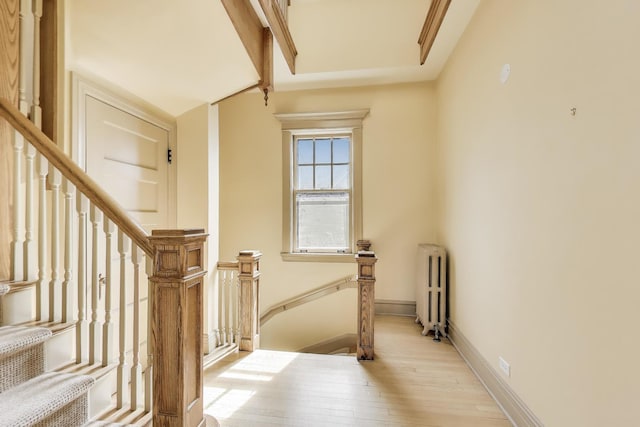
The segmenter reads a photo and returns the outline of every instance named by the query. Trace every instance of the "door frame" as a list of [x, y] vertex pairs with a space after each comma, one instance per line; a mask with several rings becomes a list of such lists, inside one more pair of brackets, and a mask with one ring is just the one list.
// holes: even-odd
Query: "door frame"
[[171, 163], [167, 165], [168, 180], [167, 185], [167, 228], [176, 228], [177, 196], [177, 176], [176, 123], [174, 118], [156, 109], [141, 99], [116, 88], [109, 87], [107, 83], [99, 84], [75, 72], [71, 72], [71, 152], [72, 158], [86, 173], [86, 163], [87, 147], [85, 122], [86, 124], [86, 97], [91, 97], [122, 111], [139, 118], [167, 131], [169, 136], [169, 149], [172, 150], [173, 158]]

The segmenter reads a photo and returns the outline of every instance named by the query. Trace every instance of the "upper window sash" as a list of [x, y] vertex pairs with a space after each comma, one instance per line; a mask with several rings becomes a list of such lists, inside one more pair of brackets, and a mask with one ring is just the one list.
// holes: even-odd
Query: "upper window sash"
[[[320, 136], [302, 135], [292, 137], [292, 167], [293, 188], [297, 190], [350, 190], [353, 186], [353, 137], [351, 133], [342, 133], [338, 134], [324, 134]], [[318, 144], [325, 141], [329, 142], [328, 152], [318, 158]], [[304, 152], [300, 153], [300, 143], [307, 143], [308, 148]], [[329, 176], [324, 176], [317, 170], [322, 167]], [[323, 178], [324, 185], [318, 182], [319, 177]], [[346, 142], [346, 152], [344, 146]]]

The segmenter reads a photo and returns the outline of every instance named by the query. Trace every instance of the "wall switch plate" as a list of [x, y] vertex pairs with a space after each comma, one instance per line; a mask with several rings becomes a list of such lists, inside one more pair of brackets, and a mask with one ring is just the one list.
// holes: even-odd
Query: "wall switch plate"
[[509, 363], [501, 357], [499, 357], [499, 366], [500, 368], [507, 377], [510, 377], [510, 367]]

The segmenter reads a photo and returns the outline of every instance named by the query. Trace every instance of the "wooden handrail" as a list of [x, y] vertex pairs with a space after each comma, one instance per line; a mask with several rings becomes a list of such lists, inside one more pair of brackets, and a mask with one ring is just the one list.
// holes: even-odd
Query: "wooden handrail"
[[291, 298], [269, 307], [260, 318], [260, 324], [261, 326], [277, 314], [295, 307], [302, 305], [344, 289], [357, 287], [357, 282], [355, 276], [346, 276], [341, 279], [332, 282]]
[[4, 98], [0, 98], [0, 115], [12, 126], [18, 131], [66, 178], [113, 222], [122, 231], [131, 238], [148, 256], [153, 257], [153, 248], [149, 241], [147, 232], [127, 214], [125, 210], [76, 164], [52, 141], [30, 121], [10, 102]]
[[237, 261], [219, 261], [217, 264], [217, 269], [220, 270], [237, 270], [238, 268], [239, 262]]

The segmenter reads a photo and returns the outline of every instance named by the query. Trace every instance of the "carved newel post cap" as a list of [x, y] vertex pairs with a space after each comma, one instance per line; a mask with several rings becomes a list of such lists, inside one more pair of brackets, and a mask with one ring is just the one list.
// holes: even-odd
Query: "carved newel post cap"
[[356, 243], [358, 251], [358, 252], [363, 251], [369, 251], [371, 247], [371, 243], [370, 240], [362, 239], [364, 240], [358, 240]]

